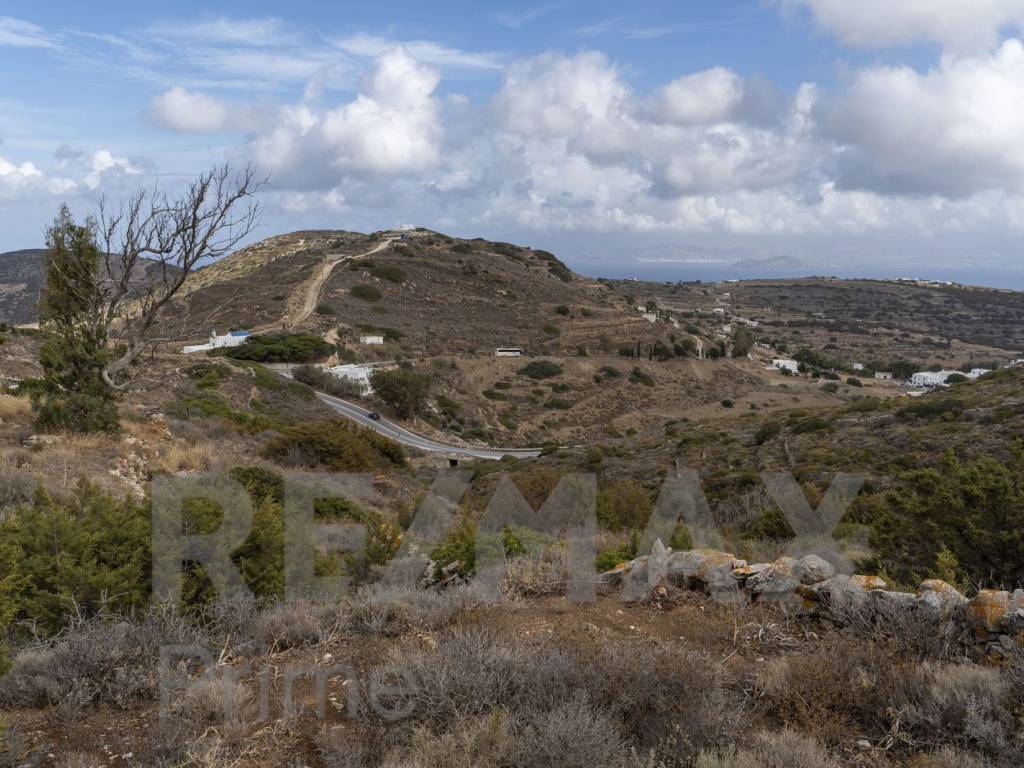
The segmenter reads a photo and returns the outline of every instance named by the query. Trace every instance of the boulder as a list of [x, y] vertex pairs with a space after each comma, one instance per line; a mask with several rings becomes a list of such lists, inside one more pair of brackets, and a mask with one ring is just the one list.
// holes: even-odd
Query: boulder
[[972, 623], [977, 633], [981, 636], [999, 633], [1003, 627], [1003, 621], [1009, 612], [1011, 601], [1011, 594], [1006, 591], [988, 589], [979, 591], [977, 595], [969, 601], [969, 611]]
[[862, 589], [866, 591], [881, 590], [885, 590], [888, 586], [886, 581], [882, 578], [877, 576], [853, 575], [849, 577], [851, 583], [855, 584]]
[[839, 609], [862, 606], [867, 600], [870, 592], [884, 589], [886, 585], [885, 581], [879, 577], [858, 575], [851, 576], [840, 574], [813, 585], [801, 585], [797, 591], [799, 595], [810, 601], [823, 604], [827, 608]]
[[746, 587], [755, 594], [764, 598], [777, 597], [794, 592], [801, 583], [800, 579], [796, 574], [797, 561], [793, 558], [784, 556], [779, 558], [766, 569], [752, 575], [746, 579]]
[[912, 611], [920, 604], [917, 595], [913, 593], [882, 590], [872, 590], [867, 593], [867, 598], [870, 603], [885, 608], [904, 609], [902, 610]]
[[670, 553], [667, 559], [667, 573], [670, 580], [682, 583], [686, 586], [704, 586], [714, 583], [721, 583], [732, 579], [732, 570], [746, 566], [746, 562], [736, 558], [733, 554], [711, 549], [696, 549]]
[[671, 550], [665, 547], [659, 538], [655, 542], [649, 555], [633, 560], [633, 566], [623, 579], [622, 599], [628, 602], [640, 602], [645, 600], [660, 586], [668, 579], [668, 561]]
[[824, 581], [834, 575], [835, 570], [831, 563], [817, 555], [811, 554], [803, 557], [797, 561], [793, 569], [794, 574], [802, 584], [809, 585]]
[[[1011, 595], [1007, 612], [1003, 618], [1002, 622], [1004, 631], [1019, 636], [1024, 632], [1024, 590], [1018, 588]], [[1019, 637], [1018, 642], [1020, 642], [1024, 637]]]
[[33, 448], [37, 448], [48, 445], [52, 445], [60, 442], [60, 437], [56, 435], [37, 434], [33, 434], [21, 442], [26, 447]]
[[966, 597], [959, 592], [956, 588], [944, 581], [937, 579], [931, 579], [921, 582], [918, 591], [918, 600], [923, 604], [944, 613], [951, 611], [967, 602]]

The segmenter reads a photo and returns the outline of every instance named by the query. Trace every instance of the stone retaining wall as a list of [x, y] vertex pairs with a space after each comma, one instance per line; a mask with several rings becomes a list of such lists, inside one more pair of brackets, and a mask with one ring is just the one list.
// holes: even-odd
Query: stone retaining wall
[[851, 609], [878, 607], [895, 610], [920, 611], [969, 623], [978, 644], [987, 652], [1018, 652], [1024, 648], [1024, 591], [982, 590], [969, 599], [949, 583], [934, 579], [923, 581], [915, 593], [890, 591], [885, 580], [877, 576], [836, 574], [832, 564], [817, 555], [808, 555], [802, 558], [782, 557], [772, 563], [749, 564], [730, 553], [707, 549], [672, 551], [658, 540], [650, 554], [619, 565], [602, 576], [603, 583], [622, 588], [624, 600], [643, 601], [656, 589], [666, 584], [688, 589], [702, 590], [717, 600], [733, 602], [771, 602], [798, 613], [841, 616]]

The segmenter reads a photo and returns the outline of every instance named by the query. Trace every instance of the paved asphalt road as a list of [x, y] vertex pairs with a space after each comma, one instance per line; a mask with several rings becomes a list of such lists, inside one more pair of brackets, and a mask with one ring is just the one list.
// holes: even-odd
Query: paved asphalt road
[[534, 458], [540, 455], [540, 450], [518, 449], [500, 449], [472, 448], [441, 443], [418, 435], [382, 418], [378, 421], [368, 418], [369, 411], [339, 398], [318, 392], [317, 397], [340, 414], [363, 426], [371, 429], [406, 446], [432, 453], [438, 453], [453, 457], [497, 460], [507, 456], [519, 458]]

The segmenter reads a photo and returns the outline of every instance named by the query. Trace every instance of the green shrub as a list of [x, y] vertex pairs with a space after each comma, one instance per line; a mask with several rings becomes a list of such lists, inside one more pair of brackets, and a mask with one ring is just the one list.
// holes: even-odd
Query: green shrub
[[561, 332], [560, 328], [556, 325], [548, 323], [550, 324], [545, 324], [542, 328], [543, 333], [547, 336], [553, 338], [560, 336]]
[[10, 557], [13, 551], [17, 562], [16, 579], [5, 569], [0, 577], [0, 622], [16, 608], [18, 617], [33, 620], [41, 632], [51, 634], [60, 630], [74, 611], [86, 617], [104, 607], [113, 611], [126, 612], [143, 606], [149, 600], [151, 567], [150, 552], [151, 530], [149, 512], [145, 505], [129, 497], [118, 500], [83, 481], [68, 498], [57, 497], [40, 490], [32, 502], [0, 524], [0, 558]]
[[763, 424], [754, 434], [754, 440], [757, 445], [762, 445], [778, 436], [781, 432], [781, 425], [775, 421], [770, 421]]
[[403, 284], [407, 279], [407, 275], [403, 270], [395, 266], [389, 265], [377, 265], [370, 269], [370, 274], [380, 279], [397, 284]]
[[860, 379], [853, 377], [849, 377], [846, 383], [851, 386], [856, 387], [862, 387], [863, 385]]
[[725, 408], [730, 409], [734, 407], [734, 402], [730, 399], [723, 399], [720, 404]]
[[225, 349], [222, 354], [231, 359], [252, 361], [263, 363], [307, 363], [324, 359], [334, 351], [334, 346], [315, 334], [299, 332], [301, 333], [281, 333], [249, 336], [243, 345]]
[[380, 300], [382, 296], [381, 292], [375, 286], [363, 284], [358, 284], [350, 287], [350, 294], [358, 299], [369, 302], [375, 302]]
[[567, 410], [571, 408], [573, 404], [572, 402], [559, 398], [552, 398], [544, 403], [544, 407], [548, 409]]
[[230, 368], [222, 364], [213, 362], [204, 362], [190, 366], [183, 371], [187, 376], [195, 381], [197, 389], [208, 389], [215, 388], [223, 381], [229, 378], [231, 374]]
[[537, 380], [554, 377], [562, 374], [563, 370], [562, 366], [551, 361], [545, 360], [533, 361], [519, 369], [519, 373]]
[[793, 434], [802, 434], [829, 429], [829, 422], [820, 417], [813, 416], [798, 421], [792, 428]]
[[331, 316], [336, 314], [334, 308], [329, 305], [325, 303], [318, 303], [314, 309], [314, 312], [319, 315], [326, 316]]
[[465, 521], [460, 526], [450, 533], [446, 539], [430, 553], [430, 558], [435, 564], [435, 578], [439, 578], [442, 569], [454, 563], [460, 563], [457, 572], [464, 576], [472, 576], [476, 569], [476, 527], [471, 521]]
[[634, 367], [631, 372], [629, 379], [630, 383], [640, 384], [645, 386], [652, 387], [655, 385], [654, 379], [648, 374], [638, 367]]
[[822, 387], [823, 391], [832, 394], [836, 394], [839, 390], [839, 386], [836, 382], [832, 381], [827, 381]]
[[400, 368], [393, 370], [376, 369], [371, 376], [371, 384], [375, 395], [395, 409], [399, 416], [407, 418], [422, 412], [428, 398], [432, 377], [427, 373], [421, 373], [411, 369]]
[[504, 394], [500, 392], [496, 391], [492, 389], [487, 389], [482, 392], [483, 396], [490, 400], [499, 401], [507, 401], [508, 397]]
[[554, 312], [559, 315], [568, 317], [571, 313], [570, 309], [567, 305], [559, 305], [554, 308]]
[[604, 529], [613, 531], [636, 530], [646, 525], [652, 509], [650, 492], [634, 479], [618, 480], [598, 492], [596, 513], [598, 524]]
[[252, 414], [236, 410], [217, 392], [209, 390], [202, 390], [193, 395], [180, 397], [166, 407], [167, 415], [183, 420], [201, 417], [212, 418], [221, 418], [243, 432], [255, 433], [274, 428], [279, 425], [273, 420], [260, 414]]
[[901, 409], [898, 414], [902, 417], [916, 417], [926, 419], [933, 419], [950, 414], [955, 416], [960, 414], [964, 408], [963, 402], [954, 398], [938, 398], [926, 396], [919, 399], [912, 404]]
[[301, 423], [284, 429], [265, 444], [263, 451], [264, 456], [285, 466], [336, 471], [369, 471], [405, 465], [405, 455], [401, 446], [372, 430], [355, 426], [343, 421], [322, 421]]

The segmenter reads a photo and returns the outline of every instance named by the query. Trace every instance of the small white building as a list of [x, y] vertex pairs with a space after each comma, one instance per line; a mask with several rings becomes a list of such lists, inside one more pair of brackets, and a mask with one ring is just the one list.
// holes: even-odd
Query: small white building
[[398, 226], [396, 231], [405, 232], [414, 231], [416, 228], [416, 226], [411, 224], [403, 223]]
[[855, 362], [852, 365], [852, 369], [855, 371], [863, 371], [865, 367], [863, 363]]
[[653, 312], [644, 312], [642, 315], [643, 319], [647, 320], [648, 322], [654, 324], [657, 320], [657, 313]]
[[724, 315], [725, 313], [725, 309], [721, 307], [714, 307], [711, 311], [715, 314]]
[[792, 373], [799, 373], [799, 365], [798, 361], [791, 359], [773, 359], [771, 367], [778, 370], [787, 370]]
[[205, 344], [184, 346], [183, 352], [187, 354], [211, 350], [213, 349], [239, 346], [243, 344], [252, 333], [249, 331], [232, 331], [227, 334], [219, 336], [214, 329], [210, 335], [209, 339]]
[[874, 377], [877, 380], [884, 380], [888, 381], [893, 379], [893, 375], [892, 372], [882, 371], [878, 371], [880, 372], [875, 372]]
[[949, 376], [962, 373], [960, 371], [952, 370], [942, 370], [940, 371], [924, 371], [913, 374], [911, 378], [911, 385], [916, 387], [933, 388], [947, 385], [945, 384]]
[[505, 348], [495, 348], [495, 357], [521, 357], [524, 351], [520, 348], [515, 348], [507, 347]]
[[965, 375], [970, 379], [976, 379], [990, 372], [990, 369], [979, 368], [975, 368]]
[[383, 345], [385, 340], [383, 335], [373, 334], [369, 335], [364, 335], [359, 337], [359, 343], [365, 345]]
[[727, 335], [731, 334], [733, 329], [731, 323], [728, 323], [722, 326], [722, 333]]

